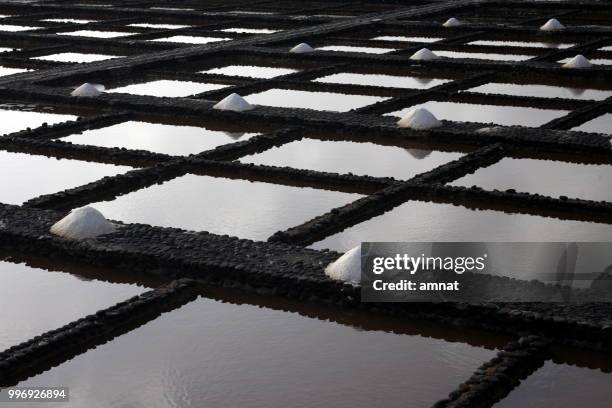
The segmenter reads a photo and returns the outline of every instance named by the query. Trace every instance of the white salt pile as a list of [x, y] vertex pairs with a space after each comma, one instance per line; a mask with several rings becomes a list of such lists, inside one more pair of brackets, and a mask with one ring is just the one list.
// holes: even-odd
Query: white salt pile
[[422, 108], [418, 108], [409, 111], [408, 113], [397, 122], [398, 126], [402, 128], [409, 128], [417, 130], [424, 130], [433, 128], [441, 126], [442, 124], [433, 114], [426, 109]]
[[562, 65], [562, 67], [567, 68], [588, 68], [593, 66], [593, 65], [587, 58], [580, 54], [578, 54], [567, 62]]
[[95, 238], [96, 236], [114, 232], [116, 229], [115, 225], [106, 220], [104, 216], [97, 210], [91, 207], [82, 207], [71, 211], [68, 215], [53, 225], [50, 229], [50, 233], [69, 239], [78, 239]]
[[430, 50], [426, 48], [423, 48], [415, 53], [409, 58], [412, 60], [433, 60], [439, 58], [437, 55]]
[[75, 89], [71, 92], [71, 96], [76, 96], [95, 97], [100, 95], [104, 91], [105, 87], [103, 85], [97, 84], [85, 83]]
[[213, 109], [240, 112], [252, 109], [254, 107], [249, 104], [246, 100], [236, 93], [232, 93], [232, 94], [223, 99], [213, 106]]
[[304, 53], [313, 52], [314, 50], [309, 44], [305, 43], [301, 43], [291, 48], [289, 52], [292, 53]]
[[360, 283], [361, 279], [361, 245], [358, 245], [347, 252], [335, 261], [328, 265], [325, 270], [325, 274], [329, 277], [335, 280], [339, 280], [356, 285]]
[[561, 30], [565, 28], [565, 26], [561, 24], [558, 20], [553, 18], [553, 19], [548, 20], [545, 24], [540, 27], [540, 30], [547, 31], [556, 31]]
[[446, 22], [442, 24], [445, 27], [454, 27], [462, 25], [462, 22], [459, 20], [453, 17], [451, 18], [449, 18]]

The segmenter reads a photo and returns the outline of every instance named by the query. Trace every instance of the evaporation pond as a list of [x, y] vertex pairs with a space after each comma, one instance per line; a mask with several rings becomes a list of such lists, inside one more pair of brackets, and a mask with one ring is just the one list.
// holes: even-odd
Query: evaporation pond
[[201, 93], [226, 87], [226, 85], [201, 83], [199, 82], [171, 80], [157, 80], [154, 81], [129, 85], [108, 90], [108, 92], [115, 93], [127, 93], [136, 95], [165, 97], [186, 97]]
[[0, 24], [0, 31], [15, 32], [26, 31], [38, 29], [41, 27], [24, 26], [14, 25]]
[[238, 140], [246, 140], [255, 134], [251, 133], [235, 135], [236, 134], [209, 130], [205, 128], [188, 126], [179, 126], [151, 123], [130, 121], [99, 129], [87, 130], [82, 133], [62, 138], [60, 140], [77, 144], [105, 147], [115, 147], [142, 150], [173, 155], [183, 155], [196, 154], [224, 144], [232, 143]]
[[202, 73], [217, 74], [232, 76], [237, 76], [267, 79], [296, 72], [297, 70], [287, 68], [254, 66], [230, 65], [231, 66], [219, 67], [203, 71], [199, 71]]
[[2, 76], [6, 76], [29, 71], [28, 69], [17, 68], [13, 68], [0, 66], [0, 77]]
[[462, 103], [430, 101], [424, 104], [407, 108], [387, 115], [402, 117], [411, 110], [417, 108], [424, 108], [428, 110], [439, 119], [455, 121], [488, 123], [490, 122], [501, 125], [506, 125], [539, 126], [554, 119], [565, 115], [568, 111], [509, 106], [489, 105], [482, 105]]
[[612, 235], [612, 225], [575, 221], [521, 214], [508, 214], [500, 211], [484, 210], [471, 210], [464, 207], [445, 204], [412, 201], [403, 204], [386, 213], [351, 227], [314, 244], [313, 247], [318, 249], [327, 248], [344, 252], [363, 242], [424, 242], [447, 241], [499, 242], [511, 241], [528, 242], [551, 241], [559, 242], [600, 241], [608, 241]]
[[387, 41], [410, 42], [414, 42], [429, 43], [438, 41], [444, 39], [440, 37], [425, 37], [393, 36], [378, 36], [371, 39], [374, 40]]
[[612, 90], [604, 90], [555, 86], [535, 84], [520, 84], [498, 83], [488, 83], [468, 90], [471, 92], [476, 92], [490, 94], [498, 94], [524, 96], [577, 99], [596, 100], [602, 100], [612, 96]]
[[370, 74], [346, 73], [337, 73], [313, 80], [316, 82], [330, 83], [363, 85], [385, 87], [424, 89], [440, 85], [450, 81], [445, 79], [439, 79], [423, 77]]
[[498, 61], [523, 61], [534, 57], [534, 56], [527, 55], [503, 54], [491, 53], [461, 52], [451, 51], [434, 50], [435, 54], [441, 57], [454, 58], [477, 59], [482, 59]]
[[573, 408], [582, 406], [592, 408], [608, 408], [612, 399], [612, 389], [611, 385], [612, 374], [603, 372], [598, 369], [590, 369], [547, 361], [544, 366], [528, 377], [504, 399], [494, 405], [494, 408], [509, 408], [513, 407], [544, 408], [552, 407], [559, 408]]
[[557, 198], [562, 195], [572, 198], [576, 198], [599, 201], [603, 200], [612, 202], [612, 166], [605, 164], [601, 165], [589, 164], [578, 164], [544, 160], [504, 158], [499, 162], [488, 167], [478, 169], [475, 173], [468, 175], [457, 180], [451, 184], [469, 187], [475, 185], [488, 190], [499, 190], [514, 189], [521, 192], [537, 193]]
[[571, 129], [571, 130], [576, 131], [590, 132], [599, 133], [612, 134], [612, 113], [607, 113], [600, 116]]
[[206, 231], [218, 234], [226, 234], [254, 240], [264, 240], [276, 232], [301, 224], [336, 207], [344, 205], [361, 197], [361, 195], [306, 188], [291, 187], [275, 184], [218, 178], [189, 174], [175, 179], [121, 196], [112, 201], [92, 204], [108, 218], [131, 223], [143, 223], [166, 227], [175, 227], [189, 230]]
[[46, 112], [41, 112], [25, 110], [0, 109], [0, 135], [12, 133], [24, 130], [28, 127], [32, 129], [39, 127], [45, 123], [49, 125], [72, 120], [76, 120], [76, 116], [70, 115], [58, 114]]
[[34, 59], [51, 61], [62, 62], [75, 62], [86, 63], [100, 61], [118, 57], [113, 55], [100, 54], [82, 53], [64, 52], [66, 53], [61, 53], [44, 56], [36, 57], [32, 58]]
[[63, 272], [53, 272], [28, 266], [4, 261], [0, 261], [0, 320], [2, 327], [0, 334], [0, 351], [28, 340], [33, 337], [62, 326], [87, 315], [92, 314], [145, 291], [147, 289], [131, 284], [118, 284], [86, 279]]
[[177, 36], [166, 37], [150, 40], [147, 41], [162, 42], [186, 43], [189, 44], [204, 44], [223, 41], [231, 40], [231, 38], [204, 37], [194, 36], [177, 35]]
[[496, 46], [519, 47], [547, 48], [558, 48], [562, 49], [571, 47], [576, 44], [566, 43], [550, 43], [538, 42], [516, 41], [506, 41], [484, 40], [478, 40], [467, 43], [470, 45]]
[[353, 95], [323, 92], [315, 92], [280, 89], [271, 89], [263, 92], [249, 95], [245, 99], [252, 104], [288, 108], [299, 108], [345, 112], [351, 110], [379, 102], [389, 98], [361, 95]]
[[361, 143], [349, 141], [327, 141], [305, 138], [241, 159], [242, 162], [276, 166], [283, 166], [327, 172], [344, 173], [382, 177], [393, 177], [397, 179], [408, 179], [420, 173], [424, 172], [461, 157], [462, 153], [452, 153], [378, 145], [370, 142]]
[[468, 377], [479, 365], [493, 357], [494, 350], [417, 335], [364, 329], [283, 311], [269, 309], [247, 304], [224, 303], [206, 298], [199, 298], [136, 329], [46, 372], [23, 382], [18, 386], [70, 386], [70, 401], [57, 407], [84, 407], [95, 401], [99, 406], [128, 407], [153, 406], [160, 408], [178, 408], [198, 407], [217, 408], [238, 407], [245, 408], [332, 407], [336, 408], [405, 407], [430, 407]]
[[64, 32], [58, 33], [58, 35], [81, 36], [85, 37], [104, 38], [114, 38], [128, 36], [134, 34], [129, 32], [104, 31], [88, 30], [79, 30], [72, 32]]
[[349, 46], [333, 45], [328, 46], [318, 47], [317, 46], [316, 50], [328, 51], [347, 52], [365, 53], [380, 54], [388, 53], [396, 50], [397, 49], [390, 48], [368, 47]]
[[234, 33], [260, 34], [269, 34], [281, 31], [281, 30], [272, 29], [264, 28], [245, 28], [238, 27], [234, 28], [229, 28], [218, 30], [218, 31]]
[[26, 201], [44, 194], [50, 194], [76, 187], [95, 181], [107, 176], [112, 176], [129, 171], [130, 167], [65, 159], [59, 159], [38, 155], [33, 155], [0, 151], [0, 202], [10, 204], [21, 204]]

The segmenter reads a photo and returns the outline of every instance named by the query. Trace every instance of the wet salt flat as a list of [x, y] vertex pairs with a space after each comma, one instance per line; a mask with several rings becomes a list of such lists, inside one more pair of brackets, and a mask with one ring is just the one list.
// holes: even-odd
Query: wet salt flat
[[62, 23], [66, 23], [85, 24], [90, 23], [96, 21], [96, 20], [77, 19], [65, 18], [66, 19], [58, 18], [53, 18], [49, 19], [46, 19], [40, 20], [46, 22]]
[[150, 40], [147, 41], [162, 42], [186, 43], [191, 44], [204, 44], [223, 41], [231, 40], [231, 38], [206, 37], [195, 36], [178, 35], [176, 36], [167, 37]]
[[571, 130], [576, 131], [590, 132], [597, 133], [612, 134], [612, 113], [607, 113], [571, 129]]
[[497, 46], [520, 47], [548, 48], [558, 48], [562, 49], [567, 48], [576, 45], [571, 43], [549, 43], [539, 42], [517, 41], [504, 41], [482, 40], [478, 40], [467, 43], [473, 45]]
[[458, 241], [489, 242], [554, 242], [608, 241], [612, 235], [612, 225], [575, 221], [561, 220], [552, 218], [521, 214], [510, 214], [492, 210], [476, 211], [454, 205], [412, 201], [403, 204], [384, 214], [351, 227], [341, 232], [328, 237], [312, 245], [316, 249], [327, 248], [344, 252], [363, 242], [431, 242], [435, 241], [446, 242]]
[[4, 24], [0, 24], [0, 31], [16, 32], [34, 30], [39, 29], [42, 27], [24, 26], [16, 25]]
[[378, 406], [405, 407], [408, 400], [411, 407], [429, 407], [471, 374], [484, 361], [493, 357], [493, 350], [416, 335], [364, 330], [341, 324], [247, 304], [237, 305], [204, 298], [200, 298], [137, 329], [48, 371], [19, 384], [19, 386], [51, 386], [70, 385], [70, 401], [56, 406], [67, 407], [91, 406], [93, 400], [100, 406], [142, 407], [143, 401], [153, 401], [158, 408], [217, 407], [273, 408], [331, 406], [338, 408], [354, 408]]
[[343, 46], [331, 45], [329, 46], [317, 47], [316, 50], [327, 51], [352, 52], [364, 53], [381, 54], [388, 53], [397, 50], [390, 48], [366, 47], [348, 46]]
[[145, 288], [130, 284], [116, 284], [94, 280], [88, 280], [66, 273], [54, 272], [0, 260], [0, 319], [2, 326], [0, 333], [0, 351], [28, 340], [47, 331], [55, 329], [87, 315], [120, 302], [145, 291]]
[[435, 50], [434, 53], [440, 57], [455, 58], [478, 59], [485, 59], [499, 61], [522, 61], [534, 58], [534, 56], [526, 55], [501, 54], [491, 53], [463, 52]]
[[406, 88], [423, 89], [428, 88], [449, 82], [451, 80], [422, 77], [385, 75], [349, 73], [337, 73], [313, 80], [317, 82], [347, 84], [368, 85], [372, 86]]
[[361, 197], [360, 195], [305, 188], [292, 187], [256, 182], [199, 176], [189, 174], [184, 176], [119, 197], [113, 201], [91, 204], [109, 218], [131, 223], [143, 223], [160, 226], [181, 228], [187, 230], [206, 231], [218, 234], [226, 234], [256, 240], [265, 240], [274, 233], [302, 223], [335, 207], [346, 204]]
[[73, 160], [52, 158], [44, 156], [0, 151], [0, 183], [3, 187], [0, 191], [0, 202], [19, 205], [28, 200], [44, 194], [50, 194], [76, 187], [98, 180], [104, 177], [127, 172], [131, 168], [124, 166], [118, 166]]
[[266, 28], [243, 28], [237, 27], [239, 28], [229, 28], [218, 30], [218, 31], [234, 33], [241, 33], [262, 34], [269, 34], [278, 32], [283, 30], [268, 29]]
[[210, 84], [188, 81], [164, 80], [156, 80], [156, 81], [134, 84], [116, 88], [110, 89], [106, 92], [117, 93], [127, 93], [136, 95], [166, 97], [185, 97], [190, 96], [204, 92], [220, 89], [226, 87], [226, 85], [214, 84]]
[[397, 179], [408, 179], [420, 173], [431, 170], [438, 166], [461, 157], [462, 153], [452, 153], [414, 149], [406, 149], [398, 147], [377, 145], [369, 142], [363, 143], [344, 141], [324, 141], [306, 138], [279, 147], [275, 147], [262, 153], [242, 158], [240, 162], [279, 166], [288, 166], [296, 168], [339, 173], [349, 173], [382, 177], [393, 177]]
[[238, 65], [231, 65], [223, 67], [215, 68], [199, 72], [203, 73], [218, 74], [232, 76], [238, 76], [267, 79], [296, 72], [297, 70], [288, 68], [270, 67]]
[[0, 105], [0, 134], [7, 134], [23, 130], [29, 127], [33, 129], [39, 127], [44, 123], [50, 124], [49, 125], [76, 119], [76, 116], [43, 112], [39, 112], [27, 110], [15, 110], [3, 109]]
[[360, 95], [351, 95], [334, 93], [301, 91], [281, 89], [273, 89], [249, 95], [245, 99], [252, 104], [288, 108], [299, 108], [345, 112], [354, 109], [365, 106], [388, 99], [380, 97]]
[[128, 27], [150, 28], [157, 29], [178, 29], [191, 27], [189, 25], [171, 24], [163, 24], [143, 23], [136, 23], [132, 24], [128, 24]]
[[492, 94], [499, 94], [525, 96], [560, 98], [595, 100], [602, 100], [612, 96], [612, 90], [606, 90], [562, 87], [536, 84], [520, 84], [498, 83], [489, 83], [473, 88], [468, 91]]
[[530, 159], [520, 159], [504, 158], [500, 162], [479, 170], [450, 184], [469, 187], [475, 185], [488, 190], [498, 189], [499, 190], [514, 189], [521, 192], [537, 193], [554, 197], [558, 197], [562, 195], [572, 198], [578, 198], [597, 201], [604, 200], [612, 202], [612, 165], [590, 165]]
[[420, 42], [427, 43], [434, 42], [444, 39], [439, 37], [422, 37], [412, 36], [414, 37], [406, 36], [378, 36], [371, 39], [374, 40], [391, 41], [410, 42]]
[[59, 140], [78, 144], [144, 150], [172, 155], [183, 155], [196, 154], [238, 140], [246, 140], [255, 134], [249, 133], [236, 135], [219, 131], [214, 131], [204, 128], [188, 126], [180, 126], [130, 121], [99, 129], [87, 130], [80, 134], [72, 135]]
[[[29, 71], [28, 69], [4, 67], [0, 66], [0, 77], [2, 76], [6, 76]], [[2, 128], [0, 125], [0, 133], [2, 132]]]
[[101, 54], [80, 53], [64, 52], [66, 53], [61, 53], [44, 56], [37, 57], [33, 57], [33, 59], [52, 61], [63, 62], [80, 62], [85, 63], [106, 60], [119, 57], [118, 56]]
[[539, 126], [554, 119], [566, 115], [567, 111], [508, 106], [486, 105], [481, 105], [462, 103], [430, 101], [426, 103], [408, 108], [388, 114], [395, 116], [402, 117], [411, 110], [417, 108], [425, 108], [435, 115], [439, 119], [458, 121], [492, 123], [503, 125]]
[[580, 406], [587, 406], [591, 408], [608, 408], [612, 399], [612, 387], [610, 387], [610, 374], [597, 369], [582, 368], [565, 364], [557, 364], [547, 360], [544, 366], [526, 379], [503, 400], [494, 405], [495, 408], [523, 407], [528, 408], [544, 408], [552, 406], [559, 408], [572, 408]]
[[81, 36], [85, 37], [106, 38], [113, 38], [122, 37], [132, 35], [135, 33], [125, 32], [106, 31], [86, 30], [79, 30], [72, 32], [64, 32], [58, 33], [58, 35]]

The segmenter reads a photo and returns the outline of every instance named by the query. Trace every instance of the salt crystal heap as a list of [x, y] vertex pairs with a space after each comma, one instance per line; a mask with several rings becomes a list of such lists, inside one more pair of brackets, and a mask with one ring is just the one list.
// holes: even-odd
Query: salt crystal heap
[[115, 225], [106, 220], [104, 216], [97, 210], [91, 207], [82, 207], [71, 211], [68, 215], [57, 222], [50, 228], [50, 232], [61, 237], [71, 239], [81, 239], [94, 238], [100, 235], [111, 233], [116, 230]]
[[301, 43], [291, 48], [289, 52], [292, 53], [306, 53], [313, 52], [314, 50], [309, 44], [305, 43]]
[[223, 99], [213, 106], [213, 109], [220, 110], [232, 111], [236, 112], [240, 112], [252, 109], [254, 107], [249, 104], [246, 100], [236, 93], [233, 93]]
[[105, 89], [104, 85], [97, 84], [85, 83], [75, 89], [71, 92], [71, 96], [75, 96], [94, 97], [99, 96]]
[[559, 20], [553, 18], [553, 19], [548, 20], [545, 24], [540, 27], [540, 30], [545, 31], [557, 31], [562, 30], [566, 27], [558, 21]]
[[593, 65], [587, 58], [580, 54], [578, 54], [567, 62], [562, 65], [562, 67], [567, 68], [588, 68], [593, 66]]
[[361, 244], [348, 251], [336, 260], [327, 266], [324, 273], [329, 277], [335, 280], [339, 280], [356, 285], [360, 283], [361, 279]]
[[450, 17], [446, 22], [442, 24], [445, 27], [456, 27], [462, 25], [462, 22], [459, 20], [453, 17]]
[[433, 114], [426, 109], [422, 108], [418, 108], [409, 111], [408, 113], [397, 122], [398, 126], [402, 128], [410, 128], [416, 130], [425, 130], [441, 126], [442, 124]]
[[413, 54], [410, 58], [412, 60], [432, 60], [440, 58], [437, 55], [427, 48], [422, 48], [422, 49]]

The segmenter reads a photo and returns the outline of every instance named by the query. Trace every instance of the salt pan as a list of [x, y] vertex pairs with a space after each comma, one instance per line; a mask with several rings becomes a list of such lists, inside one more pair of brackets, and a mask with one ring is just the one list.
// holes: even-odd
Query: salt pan
[[356, 285], [360, 283], [361, 279], [361, 244], [348, 251], [336, 260], [328, 265], [325, 270], [325, 274], [329, 277], [335, 280], [339, 280]]
[[97, 210], [91, 207], [82, 207], [71, 211], [68, 215], [57, 222], [50, 228], [50, 232], [61, 237], [71, 239], [81, 239], [94, 238], [100, 235], [111, 233], [116, 230], [116, 226], [106, 220], [104, 216]]
[[397, 122], [398, 126], [402, 128], [409, 128], [417, 130], [425, 130], [441, 126], [442, 124], [433, 114], [426, 109], [422, 108], [418, 108], [409, 111], [406, 115]]
[[558, 20], [553, 18], [553, 19], [548, 20], [545, 24], [540, 27], [540, 30], [547, 31], [556, 31], [561, 30], [565, 28]]
[[562, 67], [567, 68], [588, 68], [593, 66], [593, 65], [587, 58], [580, 54], [578, 54], [567, 62], [562, 65]]
[[225, 110], [239, 112], [249, 110], [253, 108], [246, 100], [236, 93], [232, 93], [232, 94], [223, 99], [219, 102], [213, 106], [213, 109], [220, 110]]
[[306, 53], [313, 52], [314, 50], [309, 44], [305, 43], [301, 43], [291, 48], [289, 52], [292, 53]]
[[75, 89], [71, 92], [71, 96], [77, 96], [94, 97], [98, 96], [103, 92], [105, 88], [103, 85], [87, 83], [85, 83]]
[[445, 27], [454, 27], [462, 25], [462, 22], [459, 20], [453, 17], [450, 17], [446, 22], [442, 24]]
[[430, 50], [426, 48], [423, 48], [415, 53], [409, 58], [412, 60], [432, 60], [440, 58], [434, 53]]

